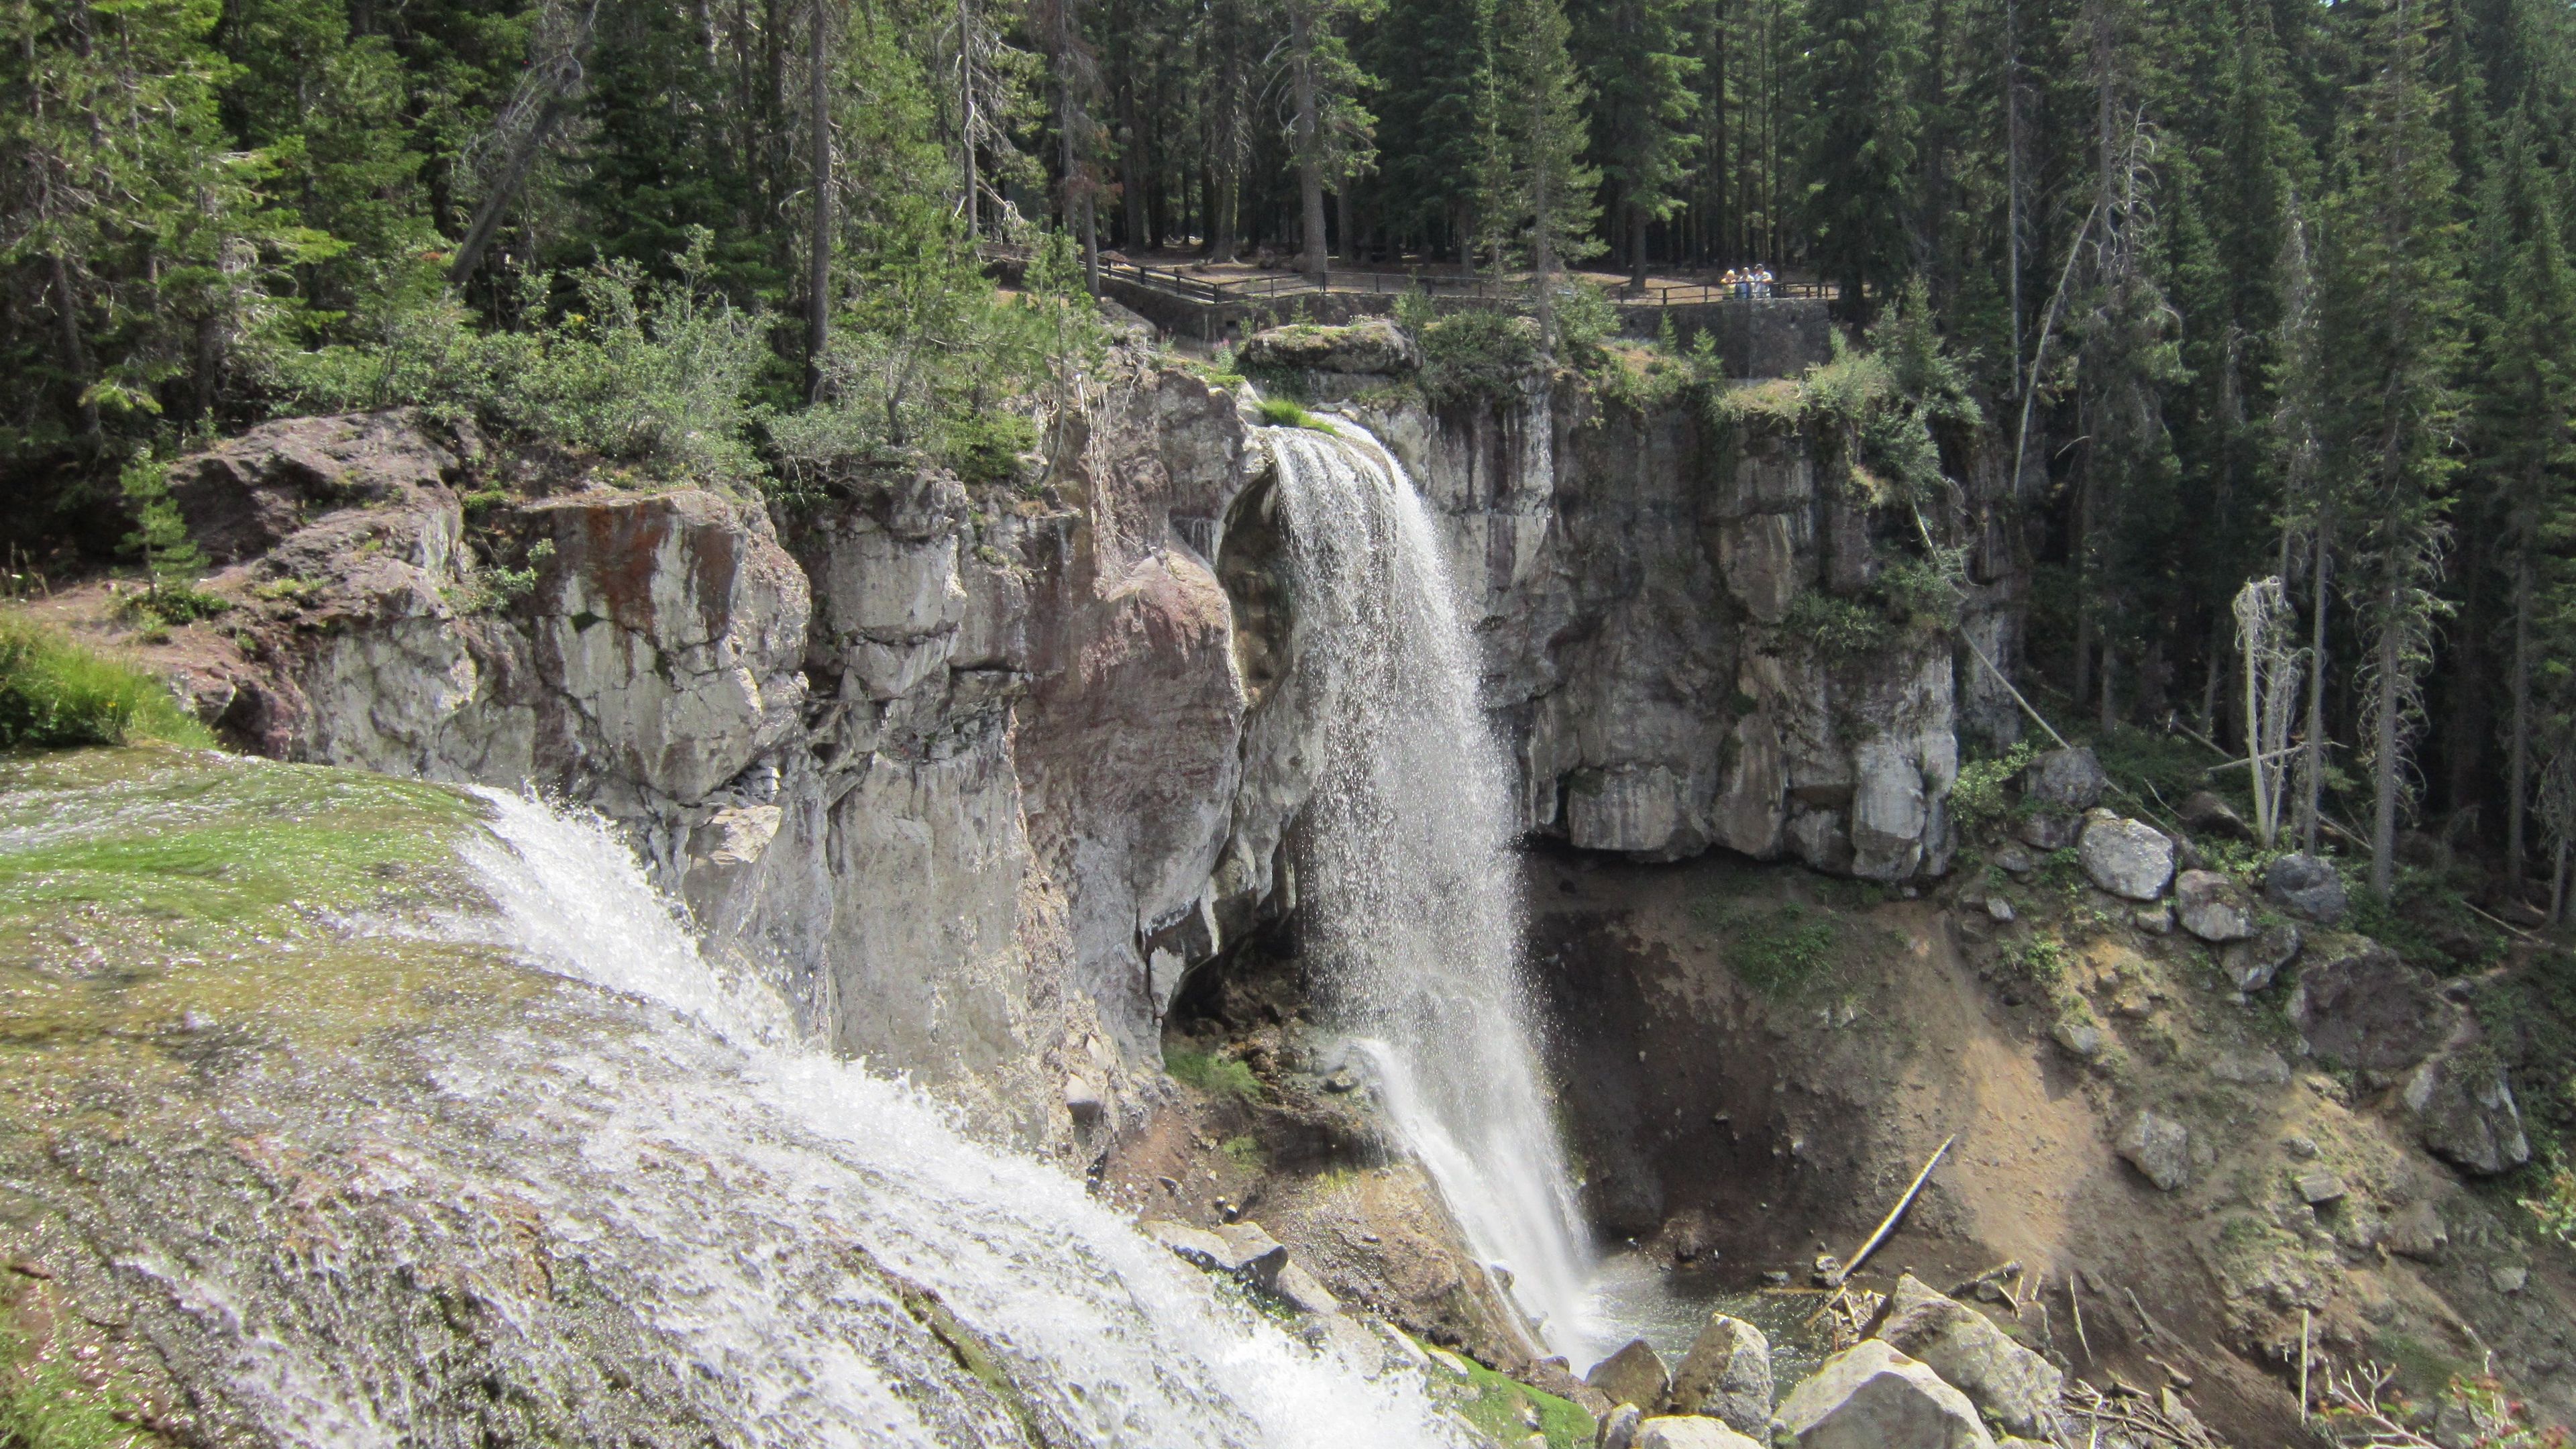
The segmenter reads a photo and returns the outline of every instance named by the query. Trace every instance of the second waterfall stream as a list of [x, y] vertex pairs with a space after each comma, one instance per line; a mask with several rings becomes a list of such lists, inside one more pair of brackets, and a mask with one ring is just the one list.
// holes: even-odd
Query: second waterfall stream
[[1336, 1021], [1373, 1065], [1395, 1129], [1434, 1180], [1453, 1214], [1551, 1350], [1581, 1368], [1596, 1356], [1588, 1304], [1591, 1272], [1581, 1214], [1546, 1099], [1535, 1019], [1520, 956], [1524, 925], [1514, 850], [1513, 769], [1479, 702], [1476, 654], [1431, 517], [1402, 466], [1362, 427], [1334, 417], [1329, 430], [1281, 427], [1264, 430], [1277, 466], [1278, 505], [1295, 608], [1293, 680], [1317, 750], [1297, 861], [1305, 945]]

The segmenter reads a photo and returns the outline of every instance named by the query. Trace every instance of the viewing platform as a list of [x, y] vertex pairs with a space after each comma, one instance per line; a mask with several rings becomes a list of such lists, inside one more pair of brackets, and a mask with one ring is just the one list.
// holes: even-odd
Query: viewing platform
[[[1523, 311], [1531, 304], [1527, 276], [1464, 275], [1434, 269], [1360, 265], [1334, 266], [1325, 280], [1248, 263], [1142, 263], [1104, 252], [1099, 263], [1102, 296], [1144, 317], [1165, 334], [1213, 344], [1240, 339], [1264, 328], [1297, 321], [1332, 324], [1393, 312], [1399, 297], [1418, 293], [1439, 310], [1489, 309]], [[1576, 273], [1600, 285], [1619, 312], [1621, 335], [1639, 339], [1655, 338], [1666, 325], [1686, 344], [1709, 332], [1730, 376], [1754, 380], [1795, 375], [1831, 356], [1830, 305], [1839, 292], [1830, 282], [1772, 283], [1766, 296], [1752, 297], [1720, 284], [1689, 278], [1651, 278], [1642, 290], [1631, 288], [1623, 275]], [[989, 245], [983, 249], [988, 265], [1013, 280], [1029, 258], [1025, 248]]]

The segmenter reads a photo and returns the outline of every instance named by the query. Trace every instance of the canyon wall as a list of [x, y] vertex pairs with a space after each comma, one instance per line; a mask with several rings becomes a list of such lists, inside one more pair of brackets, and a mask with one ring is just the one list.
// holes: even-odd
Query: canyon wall
[[[1295, 903], [1289, 838], [1307, 786], [1294, 707], [1273, 697], [1293, 603], [1276, 574], [1263, 430], [1242, 394], [1130, 344], [1046, 476], [972, 487], [941, 472], [851, 474], [793, 502], [613, 487], [558, 459], [498, 452], [467, 432], [402, 413], [284, 421], [178, 463], [173, 490], [236, 598], [240, 660], [201, 661], [189, 682], [203, 713], [261, 752], [437, 779], [545, 789], [610, 815], [715, 939], [776, 979], [839, 1050], [912, 1075], [998, 1134], [1087, 1159], [1157, 1086], [1158, 1024], [1186, 972]], [[1526, 825], [1582, 847], [1660, 861], [1720, 848], [1896, 882], [1946, 868], [1945, 795], [1954, 773], [1951, 640], [1933, 632], [1833, 655], [1797, 629], [1801, 595], [1866, 596], [1894, 523], [1873, 510], [1793, 413], [1603, 407], [1578, 387], [1529, 381], [1518, 399], [1430, 408], [1393, 376], [1341, 372], [1348, 409], [1408, 465], [1443, 529], [1484, 653], [1487, 700], [1522, 766]]]

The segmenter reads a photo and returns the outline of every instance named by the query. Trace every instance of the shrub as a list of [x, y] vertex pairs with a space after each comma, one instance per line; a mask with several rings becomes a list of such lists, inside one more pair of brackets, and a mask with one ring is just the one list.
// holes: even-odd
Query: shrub
[[2008, 797], [2008, 786], [2022, 772], [2035, 752], [2027, 742], [2016, 743], [2001, 755], [1969, 762], [1961, 766], [1950, 796], [1951, 813], [1963, 832], [1975, 832], [2004, 819], [2012, 807]]
[[1176, 1048], [1165, 1053], [1165, 1069], [1174, 1078], [1214, 1096], [1251, 1100], [1261, 1095], [1260, 1085], [1249, 1067], [1238, 1059]]
[[0, 748], [120, 745], [140, 737], [199, 747], [214, 743], [205, 727], [183, 712], [162, 683], [140, 669], [103, 657], [22, 619], [0, 618]]
[[989, 409], [950, 420], [943, 430], [941, 457], [954, 472], [969, 482], [994, 483], [1012, 480], [1020, 472], [1022, 456], [1036, 448], [1040, 439], [1034, 422], [1018, 413]]
[[1434, 402], [1474, 399], [1507, 402], [1520, 398], [1524, 382], [1538, 367], [1539, 333], [1534, 321], [1489, 310], [1467, 310], [1444, 316], [1423, 326], [1419, 334], [1425, 360], [1419, 383]]
[[262, 360], [269, 387], [294, 409], [328, 412], [416, 405], [447, 416], [471, 417], [509, 436], [560, 442], [698, 481], [751, 478], [762, 470], [751, 446], [755, 387], [776, 361], [766, 337], [767, 318], [735, 308], [703, 285], [710, 234], [699, 228], [678, 258], [680, 282], [648, 284], [632, 261], [603, 261], [574, 279], [575, 305], [553, 311], [554, 274], [533, 271], [520, 277], [518, 306], [525, 323], [517, 330], [481, 331], [452, 294], [392, 306], [370, 322], [375, 336], [369, 345], [274, 352]]

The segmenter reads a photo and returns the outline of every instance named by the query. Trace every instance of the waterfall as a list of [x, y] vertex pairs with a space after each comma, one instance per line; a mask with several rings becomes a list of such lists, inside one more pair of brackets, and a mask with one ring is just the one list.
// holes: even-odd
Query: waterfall
[[1433, 525], [1403, 468], [1358, 425], [1336, 417], [1332, 431], [1269, 428], [1294, 602], [1292, 677], [1310, 743], [1313, 786], [1301, 828], [1298, 883], [1307, 950], [1336, 1019], [1372, 1063], [1397, 1134], [1429, 1173], [1479, 1254], [1509, 1268], [1509, 1290], [1551, 1350], [1589, 1365], [1589, 1256], [1579, 1211], [1543, 1089], [1531, 1005], [1520, 962], [1523, 923], [1512, 850], [1516, 818], [1510, 762], [1479, 706], [1473, 637], [1462, 621]]
[[1057, 1167], [973, 1144], [944, 1110], [903, 1084], [798, 1044], [776, 995], [706, 956], [606, 827], [515, 796], [486, 792], [492, 823], [463, 850], [499, 917], [458, 927], [550, 971], [640, 1002], [655, 1023], [639, 1051], [536, 1031], [442, 1075], [444, 1092], [492, 1101], [494, 1118], [570, 1152], [509, 1148], [529, 1192], [580, 1213], [589, 1250], [661, 1336], [687, 1379], [715, 1397], [726, 1441], [786, 1446], [1020, 1441], [1003, 1426], [973, 1433], [930, 1414], [938, 1397], [900, 1361], [900, 1333], [868, 1331], [871, 1322], [904, 1325], [883, 1284], [908, 1279], [984, 1341], [1047, 1444], [1264, 1446], [1451, 1445], [1458, 1441], [1415, 1383], [1392, 1371], [1372, 1382], [1300, 1345], [1137, 1232]]

